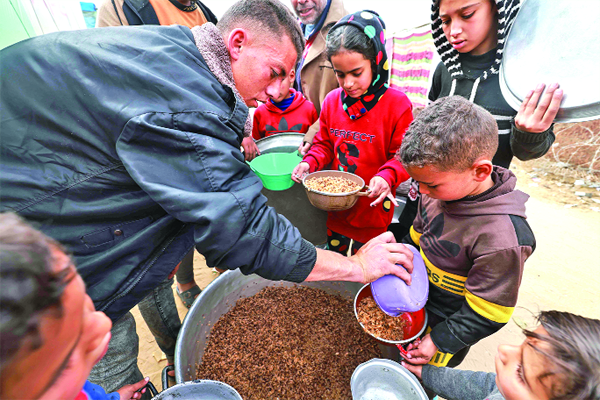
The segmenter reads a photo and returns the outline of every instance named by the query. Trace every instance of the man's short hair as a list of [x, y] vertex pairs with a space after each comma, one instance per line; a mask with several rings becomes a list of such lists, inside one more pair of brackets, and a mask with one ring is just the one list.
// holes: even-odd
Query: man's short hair
[[423, 167], [431, 164], [441, 171], [463, 171], [471, 167], [477, 159], [484, 158], [491, 160], [496, 152], [498, 145], [498, 130], [496, 121], [490, 113], [481, 107], [459, 96], [451, 96], [438, 99], [423, 109], [409, 126], [399, 151], [402, 164], [406, 167]]
[[305, 45], [305, 41], [299, 24], [292, 12], [280, 1], [276, 0], [240, 0], [227, 10], [218, 22], [217, 26], [223, 34], [240, 27], [245, 26], [258, 32], [267, 35], [279, 42], [283, 36], [288, 36], [292, 42], [297, 53], [297, 61], [301, 58]]
[[0, 213], [0, 371], [10, 364], [12, 358], [26, 341], [26, 338], [34, 350], [42, 344], [39, 334], [39, 326], [41, 317], [51, 310], [61, 313], [62, 309], [60, 300], [67, 282], [65, 278], [67, 270], [63, 273], [54, 273], [53, 268], [54, 261], [51, 252], [51, 246], [63, 251], [60, 244], [31, 227], [14, 213]]

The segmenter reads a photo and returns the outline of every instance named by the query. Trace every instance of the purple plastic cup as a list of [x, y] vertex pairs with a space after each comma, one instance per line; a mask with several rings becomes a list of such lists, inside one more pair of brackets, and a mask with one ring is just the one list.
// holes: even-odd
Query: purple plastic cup
[[386, 275], [371, 283], [371, 288], [374, 300], [383, 312], [391, 316], [396, 317], [405, 312], [414, 312], [423, 308], [428, 298], [429, 288], [429, 281], [426, 267], [420, 252], [414, 247], [410, 245], [405, 245], [414, 253], [413, 263], [412, 282], [410, 286], [406, 284], [403, 280], [394, 275]]

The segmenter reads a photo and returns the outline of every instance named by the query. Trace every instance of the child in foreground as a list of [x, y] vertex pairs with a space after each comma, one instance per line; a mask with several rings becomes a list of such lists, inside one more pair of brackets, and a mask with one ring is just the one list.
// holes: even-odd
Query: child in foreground
[[148, 377], [134, 384], [124, 386], [115, 393], [106, 394], [102, 388], [86, 380], [91, 369], [105, 354], [110, 338], [111, 321], [104, 313], [96, 311], [90, 297], [86, 294], [84, 282], [61, 245], [29, 226], [13, 213], [2, 213], [0, 219], [0, 398], [6, 400], [12, 399], [111, 400], [140, 399], [145, 390]]
[[370, 239], [385, 232], [392, 218], [396, 186], [408, 178], [408, 174], [394, 156], [402, 141], [405, 131], [412, 120], [411, 103], [403, 93], [388, 87], [389, 64], [385, 48], [385, 25], [378, 15], [367, 11], [361, 11], [342, 18], [327, 34], [326, 51], [335, 71], [340, 87], [328, 94], [324, 101], [320, 116], [320, 129], [310, 150], [292, 173], [292, 178], [298, 183], [307, 173], [320, 170], [331, 164], [331, 169], [353, 173], [363, 178], [371, 190], [368, 197], [360, 197], [354, 207], [348, 210], [328, 213], [327, 227], [329, 249], [343, 254], [347, 253], [352, 238], [352, 255]]
[[295, 70], [292, 69], [287, 77], [282, 80], [279, 96], [275, 99], [271, 99], [266, 103], [259, 106], [254, 113], [253, 124], [252, 137], [256, 140], [279, 133], [286, 132], [291, 132], [306, 133], [311, 125], [319, 118], [314, 105], [303, 96], [303, 94], [290, 87], [295, 78]]
[[459, 96], [441, 98], [425, 108], [411, 124], [400, 150], [400, 157], [408, 173], [419, 185], [421, 197], [416, 218], [404, 242], [418, 246], [428, 269], [430, 291], [426, 307], [431, 329], [418, 346], [409, 350], [407, 361], [414, 364], [430, 363], [437, 366], [456, 366], [464, 359], [471, 345], [501, 329], [509, 320], [516, 304], [525, 261], [535, 249], [535, 238], [525, 218], [525, 205], [528, 195], [515, 189], [516, 177], [507, 169], [491, 164], [498, 144], [497, 126], [492, 115], [482, 108]]
[[402, 364], [422, 380], [424, 385], [448, 400], [556, 400], [560, 399], [579, 400], [600, 400], [600, 321], [558, 311], [541, 312], [538, 318], [540, 324], [534, 331], [524, 330], [526, 339], [520, 346], [508, 345], [499, 345], [495, 361], [496, 373], [479, 372], [441, 368], [430, 365], [418, 366], [403, 362]]

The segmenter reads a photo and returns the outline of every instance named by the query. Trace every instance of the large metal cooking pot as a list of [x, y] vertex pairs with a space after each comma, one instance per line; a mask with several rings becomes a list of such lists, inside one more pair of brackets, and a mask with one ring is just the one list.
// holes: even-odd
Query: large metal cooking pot
[[[273, 207], [275, 211], [284, 216], [295, 226], [296, 226], [304, 238], [315, 245], [323, 244], [327, 242], [326, 227], [327, 213], [312, 206], [308, 200], [302, 185], [295, 184], [290, 188], [283, 191], [273, 191], [263, 188], [262, 193], [268, 198], [267, 205]], [[257, 141], [256, 144], [261, 154], [266, 154], [274, 152], [289, 153], [297, 150], [303, 140], [304, 135], [297, 133], [281, 133], [263, 138]]]
[[[177, 383], [196, 379], [196, 365], [201, 363], [210, 330], [220, 317], [232, 308], [238, 299], [251, 296], [268, 286], [293, 286], [293, 283], [286, 282], [270, 281], [253, 274], [248, 276], [244, 275], [238, 270], [232, 270], [224, 273], [215, 280], [204, 289], [188, 312], [183, 323], [177, 340], [175, 354], [175, 377]], [[307, 282], [300, 285], [320, 289], [332, 294], [338, 294], [352, 301], [362, 284], [349, 282]], [[380, 345], [383, 357], [397, 361], [399, 354], [398, 350], [394, 347]]]
[[538, 84], [558, 82], [564, 91], [564, 96], [555, 122], [576, 122], [596, 119], [600, 118], [600, 74], [597, 69], [600, 64], [600, 25], [597, 20], [600, 15], [600, 0], [573, 0], [567, 1], [527, 0], [523, 2], [506, 41], [500, 73], [500, 85], [503, 96], [511, 107], [518, 110], [526, 94]]

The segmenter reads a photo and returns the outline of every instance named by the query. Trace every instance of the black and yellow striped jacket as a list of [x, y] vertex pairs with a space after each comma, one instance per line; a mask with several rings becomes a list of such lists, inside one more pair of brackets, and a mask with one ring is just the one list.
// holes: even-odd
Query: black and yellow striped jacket
[[409, 234], [404, 241], [419, 246], [429, 274], [430, 290], [426, 310], [442, 318], [443, 322], [432, 327], [431, 338], [440, 351], [453, 354], [466, 346], [471, 345], [495, 332], [508, 322], [516, 304], [525, 260], [531, 255], [535, 248], [535, 237], [525, 219], [525, 203], [529, 196], [515, 189], [516, 178], [510, 171], [501, 167], [495, 167], [492, 176], [495, 186], [479, 195], [452, 202], [446, 202], [422, 196], [417, 216]]

